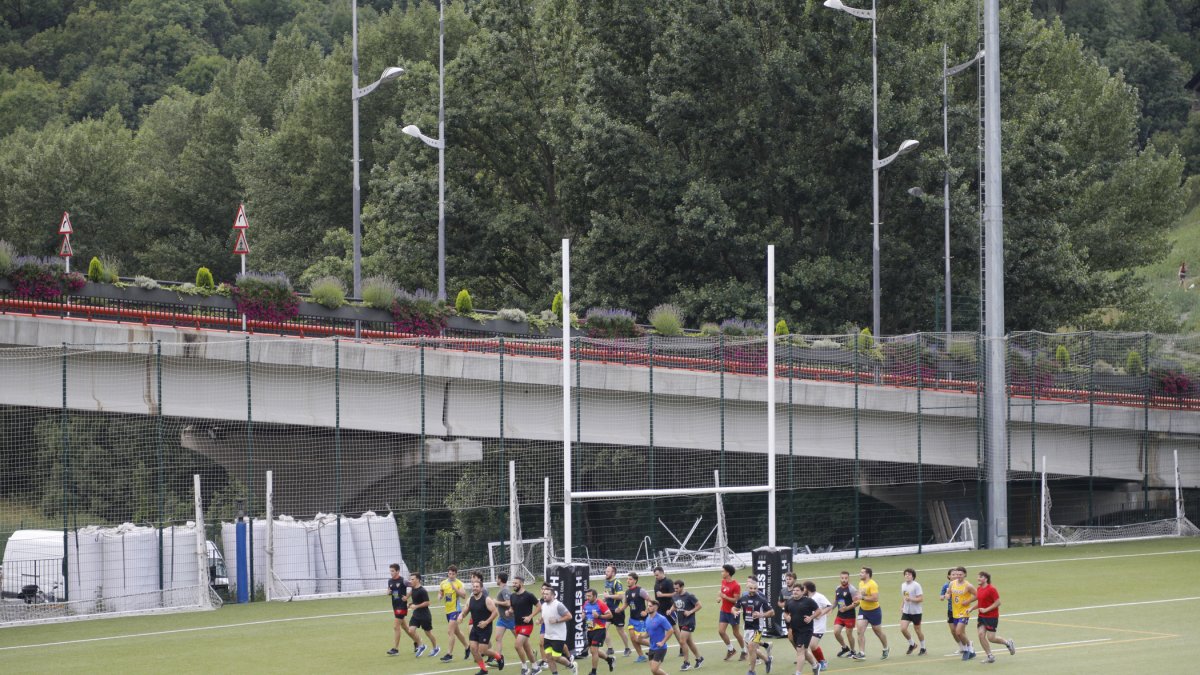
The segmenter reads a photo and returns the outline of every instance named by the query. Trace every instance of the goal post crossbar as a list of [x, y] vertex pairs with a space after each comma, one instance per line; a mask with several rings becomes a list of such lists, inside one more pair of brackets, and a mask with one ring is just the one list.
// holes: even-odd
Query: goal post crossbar
[[693, 488], [670, 488], [657, 489], [584, 491], [571, 493], [570, 498], [574, 500], [593, 499], [646, 497], [692, 496], [701, 495], [758, 493], [769, 493], [773, 489], [768, 485], [749, 486]]

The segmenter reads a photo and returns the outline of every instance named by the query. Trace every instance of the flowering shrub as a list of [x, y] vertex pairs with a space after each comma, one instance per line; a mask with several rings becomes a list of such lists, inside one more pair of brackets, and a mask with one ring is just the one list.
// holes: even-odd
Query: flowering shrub
[[634, 320], [634, 314], [626, 310], [620, 309], [590, 308], [586, 316], [585, 322], [589, 337], [597, 338], [625, 338], [636, 337], [639, 332]]
[[1157, 370], [1152, 373], [1154, 380], [1156, 393], [1167, 396], [1182, 397], [1190, 396], [1193, 392], [1193, 384], [1188, 376], [1180, 372]]
[[67, 273], [64, 264], [61, 260], [52, 258], [40, 258], [33, 256], [23, 256], [15, 259], [8, 277], [13, 286], [15, 297], [44, 301], [54, 301], [66, 294], [78, 291], [86, 285], [86, 278], [77, 272]]
[[231, 294], [239, 313], [244, 314], [247, 319], [277, 323], [289, 321], [298, 315], [300, 301], [286, 276], [282, 274], [262, 274], [250, 272], [238, 275], [235, 285], [231, 288]]
[[422, 289], [411, 292], [399, 290], [391, 307], [396, 332], [422, 336], [439, 336], [446, 326], [447, 308], [438, 302], [433, 294]]

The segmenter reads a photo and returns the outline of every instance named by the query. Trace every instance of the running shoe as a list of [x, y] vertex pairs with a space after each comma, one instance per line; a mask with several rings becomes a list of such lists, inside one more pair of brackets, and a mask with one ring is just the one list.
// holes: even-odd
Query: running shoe
[[612, 655], [606, 657], [606, 661], [610, 672], [613, 672], [615, 663], [615, 659]]
[[969, 652], [963, 651], [962, 654], [962, 660], [965, 661], [969, 660], [970, 657]]
[[571, 663], [571, 670], [573, 675], [578, 675], [578, 666], [573, 660]]
[[447, 652], [443, 656], [440, 660], [441, 662], [448, 663], [452, 661], [454, 657], [451, 653]]
[[975, 659], [976, 657], [976, 652], [972, 651], [971, 650], [968, 654], [968, 660]]
[[889, 648], [883, 648], [882, 653], [881, 660], [885, 660], [889, 657], [890, 650]]
[[911, 655], [917, 648], [917, 644], [913, 643], [908, 646], [907, 652], [906, 650], [906, 655]]
[[496, 666], [498, 670], [503, 670], [505, 666], [505, 660], [502, 654], [496, 660]]
[[818, 664], [820, 667], [821, 671], [824, 671], [828, 669], [828, 662], [823, 660], [818, 662]]
[[397, 656], [399, 653], [398, 649], [393, 648], [393, 649], [388, 650], [387, 655], [392, 656]]
[[695, 665], [695, 669], [697, 669], [701, 668], [705, 660], [705, 658], [701, 656], [699, 658], [698, 656]]
[[435, 646], [432, 651], [430, 655], [430, 659], [431, 658], [435, 657], [442, 652], [440, 646]]
[[730, 647], [727, 651], [726, 658], [723, 660], [728, 661], [732, 659], [735, 653], [735, 650], [731, 648]]
[[853, 655], [853, 651], [848, 647], [843, 646], [842, 649], [835, 655], [839, 658], [848, 658]]
[[918, 652], [918, 656], [922, 656], [927, 654], [927, 652], [926, 648], [922, 647]]
[[426, 650], [426, 645], [423, 644], [415, 648], [414, 655], [418, 658], [422, 656]]
[[635, 659], [634, 663], [640, 663], [647, 662], [648, 658], [643, 654], [644, 655], [640, 655]]
[[851, 657], [852, 659], [862, 661], [860, 660], [865, 660], [865, 653], [863, 652], [857, 652]]
[[746, 651], [742, 651], [739, 658], [739, 661], [746, 661], [748, 657], [748, 652]]
[[773, 664], [773, 658], [769, 656], [768, 657], [765, 663], [765, 670], [768, 675], [771, 671], [771, 668]]
[[1005, 645], [1009, 651], [1010, 655], [1015, 655], [1016, 651], [1015, 644], [1013, 640], [1010, 639], [1005, 642]]
[[681, 668], [679, 669], [682, 671], [687, 671], [692, 669], [690, 662], [686, 661], [684, 661]]
[[628, 657], [632, 655], [632, 650], [628, 647], [624, 649], [623, 657]]
[[988, 654], [985, 662], [988, 663], [995, 663], [995, 659], [994, 655], [990, 654]]
[[471, 655], [469, 647], [464, 650], [464, 659], [470, 659]]

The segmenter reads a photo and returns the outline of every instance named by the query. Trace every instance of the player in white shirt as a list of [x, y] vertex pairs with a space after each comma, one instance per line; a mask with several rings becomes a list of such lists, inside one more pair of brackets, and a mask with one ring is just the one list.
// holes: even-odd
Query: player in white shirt
[[805, 594], [809, 596], [818, 606], [818, 611], [813, 616], [813, 636], [809, 646], [808, 657], [810, 664], [814, 666], [814, 670], [818, 669], [822, 671], [829, 668], [820, 645], [820, 641], [827, 629], [827, 616], [835, 611], [834, 605], [821, 593], [817, 592], [815, 583], [809, 579], [801, 583], [805, 590]]
[[906, 653], [910, 655], [918, 648], [918, 643], [913, 640], [909, 632], [910, 623], [919, 641], [919, 655], [926, 655], [925, 639], [921, 628], [923, 608], [923, 588], [916, 580], [916, 570], [908, 567], [904, 572], [904, 581], [901, 586], [902, 598], [902, 612], [900, 622], [901, 633], [908, 642], [908, 649]]
[[545, 659], [552, 674], [557, 674], [557, 663], [567, 666], [577, 675], [579, 669], [570, 657], [571, 652], [566, 645], [567, 633], [567, 623], [572, 620], [571, 614], [564, 605], [555, 598], [555, 592], [552, 587], [547, 584], [542, 585], [542, 602], [540, 606], [540, 613], [544, 624], [545, 654]]

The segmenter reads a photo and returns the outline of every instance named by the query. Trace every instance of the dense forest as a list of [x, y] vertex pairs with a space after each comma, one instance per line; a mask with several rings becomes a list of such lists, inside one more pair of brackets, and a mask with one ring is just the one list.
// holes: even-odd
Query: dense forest
[[[870, 186], [871, 86], [870, 26], [812, 0], [459, 0], [445, 5], [447, 267], [451, 292], [469, 287], [479, 307], [545, 309], [557, 289], [559, 239], [572, 238], [576, 306], [626, 307], [641, 316], [662, 301], [681, 305], [691, 325], [734, 316], [763, 319], [764, 246], [777, 245], [779, 312], [796, 331], [831, 332], [870, 320]], [[61, 211], [71, 211], [76, 256], [104, 255], [120, 264], [123, 275], [188, 280], [202, 264], [229, 281], [237, 270], [230, 227], [239, 201], [250, 214], [251, 269], [287, 273], [299, 287], [327, 273], [351, 280], [351, 0], [0, 0], [0, 236], [25, 254], [52, 255]], [[1002, 0], [1002, 54], [1007, 316], [1010, 329], [1054, 329], [1063, 325], [1172, 331], [1173, 318], [1145, 295], [1131, 270], [1165, 257], [1169, 227], [1199, 196], [1200, 115], [1185, 84], [1200, 68], [1200, 0]], [[921, 140], [920, 149], [883, 171], [883, 327], [889, 333], [933, 329], [942, 281], [942, 172], [952, 175], [954, 294], [964, 299], [978, 296], [978, 86], [973, 71], [950, 80], [950, 158], [942, 153], [942, 48], [946, 42], [952, 64], [970, 58], [980, 46], [978, 0], [885, 0], [879, 3], [880, 154], [891, 154], [906, 137]], [[438, 5], [433, 1], [359, 0], [360, 83], [397, 64], [408, 72], [361, 100], [364, 275], [384, 275], [410, 289], [436, 286], [437, 153], [400, 131], [411, 123], [435, 131], [438, 109]]]

